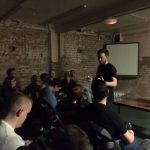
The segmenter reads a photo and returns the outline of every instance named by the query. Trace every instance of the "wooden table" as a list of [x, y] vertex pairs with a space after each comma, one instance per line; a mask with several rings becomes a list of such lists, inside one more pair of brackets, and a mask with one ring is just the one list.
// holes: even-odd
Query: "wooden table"
[[140, 110], [149, 112], [150, 110], [150, 100], [138, 99], [123, 99], [121, 100], [112, 102], [116, 105], [118, 105], [118, 111], [120, 114], [120, 106], [123, 106], [132, 108]]

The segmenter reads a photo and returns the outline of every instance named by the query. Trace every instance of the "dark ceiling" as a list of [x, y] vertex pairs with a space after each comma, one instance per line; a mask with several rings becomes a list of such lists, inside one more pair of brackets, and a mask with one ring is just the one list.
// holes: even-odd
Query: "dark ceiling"
[[0, 3], [0, 21], [6, 21], [9, 19], [13, 21], [18, 21], [30, 24], [36, 25], [40, 25], [53, 24], [57, 32], [64, 32], [70, 30], [75, 29], [94, 23], [100, 22], [104, 20], [106, 18], [112, 16], [118, 17], [132, 12], [150, 7], [150, 1], [148, 0], [10, 0], [1, 0]]

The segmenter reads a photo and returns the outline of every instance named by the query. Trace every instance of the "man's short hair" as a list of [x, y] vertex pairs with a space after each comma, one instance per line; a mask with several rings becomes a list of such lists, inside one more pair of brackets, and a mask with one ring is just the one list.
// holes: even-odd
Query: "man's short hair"
[[46, 73], [42, 73], [40, 76], [41, 81], [44, 82], [48, 82], [48, 74]]
[[6, 72], [8, 76], [11, 75], [11, 72], [16, 70], [14, 69], [16, 68], [9, 68]]
[[32, 104], [32, 100], [26, 95], [20, 92], [16, 91], [14, 92], [13, 92], [6, 98], [8, 99], [3, 99], [2, 102], [3, 106], [0, 107], [2, 107], [0, 112], [0, 116], [2, 120], [3, 119], [11, 112], [12, 108], [16, 105], [21, 105], [21, 103], [26, 102], [31, 102]]
[[51, 134], [52, 136], [53, 142], [52, 149], [57, 150], [63, 149], [66, 150], [91, 150], [93, 149], [90, 142], [88, 137], [86, 133], [79, 127], [73, 124], [68, 124], [70, 125], [65, 125], [64, 128], [60, 128], [60, 129], [58, 128], [56, 132], [56, 130]]
[[51, 82], [51, 86], [56, 87], [54, 86], [62, 87], [60, 79], [56, 79], [56, 78]]
[[106, 49], [101, 49], [97, 51], [97, 55], [99, 59], [100, 54], [103, 53], [107, 56], [109, 56], [109, 51]]
[[31, 80], [32, 83], [36, 83], [38, 79], [37, 75], [32, 75]]
[[92, 84], [91, 87], [93, 95], [95, 99], [95, 101], [100, 101], [104, 99], [106, 96], [107, 98], [108, 92], [108, 88], [105, 82], [106, 81], [104, 81], [100, 79], [94, 79]]
[[72, 85], [72, 89], [76, 88], [77, 87], [82, 87], [82, 85], [77, 83], [75, 83]]

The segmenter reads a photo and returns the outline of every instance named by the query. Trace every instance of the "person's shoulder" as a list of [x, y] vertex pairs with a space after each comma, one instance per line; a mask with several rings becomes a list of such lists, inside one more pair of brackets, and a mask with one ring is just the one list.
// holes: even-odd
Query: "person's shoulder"
[[109, 69], [113, 74], [117, 74], [117, 70], [115, 66], [113, 64], [109, 63], [108, 62], [107, 66]]
[[123, 122], [122, 118], [119, 116], [120, 115], [113, 110], [109, 109], [108, 108], [107, 113], [108, 113], [111, 120], [119, 122]]
[[94, 103], [89, 104], [87, 107], [88, 110], [96, 110], [101, 109], [99, 110], [106, 109], [106, 106], [102, 104], [94, 102]]
[[21, 146], [24, 146], [25, 144], [24, 140], [18, 135], [14, 132], [14, 134], [12, 134], [9, 136], [7, 138], [5, 142], [5, 143], [4, 147], [3, 145], [4, 149], [9, 150], [7, 149], [15, 150]]
[[112, 64], [110, 62], [106, 65], [108, 66], [116, 69], [116, 67]]
[[0, 122], [0, 132], [1, 130], [0, 140], [3, 141], [2, 146], [3, 144], [3, 149], [5, 150], [12, 149], [10, 150], [15, 150], [19, 147], [25, 145], [24, 140], [22, 138], [6, 125], [2, 122]]

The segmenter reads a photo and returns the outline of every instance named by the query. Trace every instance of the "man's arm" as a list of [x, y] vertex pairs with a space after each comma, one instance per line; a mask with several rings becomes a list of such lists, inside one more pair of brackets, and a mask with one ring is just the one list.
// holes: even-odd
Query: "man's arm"
[[116, 77], [112, 77], [112, 81], [106, 81], [106, 85], [112, 87], [116, 87], [117, 85], [117, 78]]
[[123, 139], [125, 139], [125, 141], [129, 144], [133, 142], [134, 140], [135, 139], [133, 130], [127, 130], [123, 135]]

